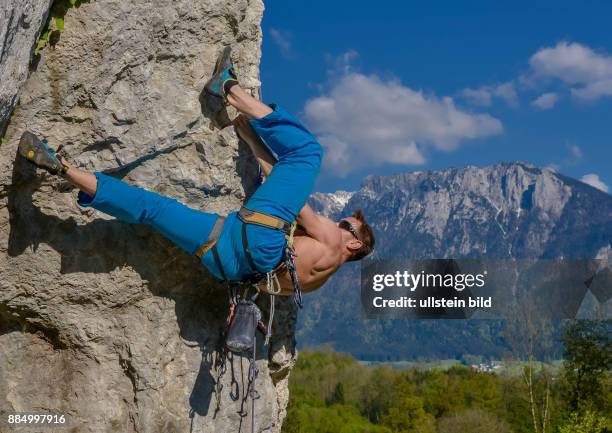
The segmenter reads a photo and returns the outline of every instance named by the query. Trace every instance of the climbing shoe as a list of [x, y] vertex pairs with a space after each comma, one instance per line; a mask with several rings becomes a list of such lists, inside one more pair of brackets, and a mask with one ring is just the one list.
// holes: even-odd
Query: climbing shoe
[[213, 74], [204, 87], [206, 92], [210, 94], [221, 98], [227, 101], [227, 95], [231, 87], [238, 84], [237, 77], [233, 68], [233, 64], [231, 58], [231, 47], [227, 46], [224, 49], [217, 60]]
[[38, 167], [42, 168], [53, 174], [64, 174], [66, 169], [58, 157], [57, 152], [51, 149], [48, 144], [29, 131], [25, 131], [22, 136], [19, 143], [18, 151], [20, 155]]

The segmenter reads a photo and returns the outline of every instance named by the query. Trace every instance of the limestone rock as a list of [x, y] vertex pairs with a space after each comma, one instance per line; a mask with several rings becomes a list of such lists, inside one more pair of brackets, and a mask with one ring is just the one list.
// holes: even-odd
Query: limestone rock
[[0, 117], [0, 136], [3, 131], [10, 114], [18, 99], [20, 90], [28, 75], [28, 69], [34, 44], [46, 20], [50, 5], [52, 0], [3, 0], [0, 4]]
[[[211, 73], [217, 55], [225, 45], [232, 44], [237, 72], [244, 86], [258, 95], [262, 0], [175, 0], [92, 0], [69, 10], [59, 40], [42, 51], [41, 58], [25, 84], [6, 133], [9, 140], [0, 157], [0, 412], [43, 410], [66, 414], [74, 432], [218, 432], [249, 431], [248, 420], [240, 414], [250, 410], [250, 402], [231, 400], [232, 376], [245, 393], [248, 360], [235, 357], [222, 368], [215, 367], [227, 306], [226, 288], [214, 282], [199, 262], [147, 227], [126, 224], [75, 204], [76, 191], [60, 179], [42, 173], [16, 157], [17, 139], [26, 128], [45, 137], [53, 145], [63, 144], [66, 157], [85, 169], [104, 171], [126, 181], [178, 199], [191, 207], [222, 213], [237, 209], [255, 185], [256, 173], [253, 158], [228, 126], [228, 114], [222, 104], [202, 95], [203, 84]], [[288, 373], [294, 361], [294, 327], [296, 312], [289, 299], [277, 303], [274, 339], [270, 349], [260, 346], [257, 411], [257, 431], [278, 432], [285, 413]]]

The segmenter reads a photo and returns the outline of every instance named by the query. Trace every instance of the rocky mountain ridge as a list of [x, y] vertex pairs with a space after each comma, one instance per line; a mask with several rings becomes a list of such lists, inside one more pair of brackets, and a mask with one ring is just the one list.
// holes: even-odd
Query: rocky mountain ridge
[[332, 193], [326, 193], [316, 192], [311, 195], [310, 200], [311, 205], [316, 212], [326, 216], [337, 215], [343, 210], [350, 199], [353, 196], [354, 192], [349, 192], [341, 190]]
[[[585, 259], [597, 258], [612, 260], [612, 196], [579, 181], [531, 164], [516, 162], [480, 167], [471, 166], [426, 172], [411, 172], [388, 176], [370, 176], [364, 180], [361, 189], [353, 193], [343, 210], [327, 206], [337, 201], [333, 194], [317, 194], [310, 199], [316, 209], [330, 210], [329, 216], [335, 220], [361, 207], [378, 237], [374, 257], [387, 259], [470, 258], [503, 259], [552, 258]], [[330, 344], [366, 359], [388, 359], [390, 352], [398, 359], [453, 357], [462, 352], [500, 355], [506, 349], [497, 325], [492, 327], [475, 322], [360, 320], [359, 264], [349, 264], [330, 280], [324, 288], [306, 299], [307, 305], [300, 319], [298, 338], [301, 344], [310, 345]]]

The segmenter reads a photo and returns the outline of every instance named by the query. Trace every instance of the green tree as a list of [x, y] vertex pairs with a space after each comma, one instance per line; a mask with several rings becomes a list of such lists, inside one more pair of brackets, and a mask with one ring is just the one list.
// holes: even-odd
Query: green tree
[[344, 404], [345, 402], [344, 389], [342, 382], [338, 382], [336, 385], [332, 394], [328, 399], [326, 403], [329, 405], [340, 404]]
[[438, 370], [432, 370], [430, 371], [414, 371], [412, 375], [412, 380], [417, 384], [419, 395], [424, 398], [424, 407], [426, 411], [432, 414], [436, 417], [440, 417], [448, 413], [460, 411], [465, 408], [465, 382], [458, 377], [446, 371]]
[[382, 417], [381, 424], [390, 428], [393, 433], [435, 433], [435, 424], [434, 417], [425, 411], [423, 405], [423, 399], [415, 394], [416, 386], [412, 383], [408, 382], [405, 377], [400, 377], [396, 382], [391, 394], [393, 395], [393, 402], [386, 415]]
[[610, 398], [609, 393], [604, 392], [604, 382], [606, 374], [610, 372], [612, 365], [612, 330], [610, 321], [605, 322], [585, 321], [581, 320], [569, 322], [564, 327], [561, 339], [565, 347], [564, 375], [567, 385], [566, 399], [572, 413], [583, 409], [594, 408], [598, 410], [603, 410], [606, 400]]
[[438, 433], [512, 433], [508, 425], [503, 421], [499, 419], [494, 415], [478, 409], [468, 409], [468, 410], [442, 417], [438, 422]]
[[316, 407], [300, 404], [291, 407], [288, 412], [286, 420], [283, 425], [282, 429], [282, 433], [392, 433], [389, 429], [383, 426], [378, 426], [371, 423], [365, 417], [361, 416], [356, 408], [348, 405], [335, 405], [328, 407]]
[[384, 415], [387, 413], [393, 402], [393, 396], [390, 391], [393, 387], [399, 373], [388, 366], [381, 366], [372, 369], [368, 379], [362, 388], [359, 403], [360, 410], [371, 421], [375, 423], [379, 423]]
[[539, 312], [526, 294], [516, 298], [514, 304], [510, 306], [511, 319], [507, 321], [504, 332], [506, 340], [512, 350], [512, 357], [519, 362], [527, 361], [522, 371], [522, 378], [525, 386], [526, 396], [529, 402], [531, 419], [534, 433], [546, 433], [550, 430], [551, 408], [551, 391], [553, 379], [548, 365], [541, 361], [541, 357], [548, 352], [552, 344], [552, 323], [549, 318]]
[[559, 429], [559, 433], [604, 433], [612, 429], [610, 419], [603, 416], [599, 416], [594, 411], [586, 410], [582, 415], [577, 412], [573, 412], [570, 416], [568, 421]]
[[503, 419], [509, 423], [513, 433], [533, 433], [534, 428], [531, 416], [531, 407], [529, 401], [525, 394], [523, 378], [520, 376], [507, 376], [500, 377], [502, 393], [503, 409]]

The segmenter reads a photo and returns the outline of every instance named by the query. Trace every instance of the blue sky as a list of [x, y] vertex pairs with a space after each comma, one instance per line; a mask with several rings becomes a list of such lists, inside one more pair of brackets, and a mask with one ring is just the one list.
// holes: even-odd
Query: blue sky
[[318, 1], [298, 2], [268, 0], [263, 24], [264, 38], [261, 71], [263, 98], [270, 102], [278, 102], [307, 124], [326, 148], [326, 163], [315, 188], [320, 191], [355, 190], [366, 174], [382, 174], [519, 160], [553, 168], [564, 174], [587, 181], [604, 189], [612, 184], [612, 42], [609, 21], [612, 16], [612, 2], [599, 1], [579, 2], [453, 2], [449, 1], [409, 2]]

